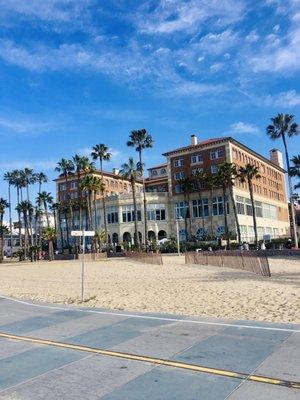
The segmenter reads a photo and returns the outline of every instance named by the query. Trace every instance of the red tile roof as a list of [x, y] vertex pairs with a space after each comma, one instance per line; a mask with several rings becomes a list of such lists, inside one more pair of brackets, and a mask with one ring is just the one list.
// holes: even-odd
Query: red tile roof
[[186, 151], [199, 148], [203, 146], [209, 145], [212, 144], [219, 142], [223, 142], [228, 140], [231, 138], [229, 137], [222, 137], [220, 138], [215, 138], [204, 140], [206, 141], [199, 142], [195, 145], [190, 145], [172, 150], [162, 154], [164, 155], [162, 156], [166, 156], [179, 152]]

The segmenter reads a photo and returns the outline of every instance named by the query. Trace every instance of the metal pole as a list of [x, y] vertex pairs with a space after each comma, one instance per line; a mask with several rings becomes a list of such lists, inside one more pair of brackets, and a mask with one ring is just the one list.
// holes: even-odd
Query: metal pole
[[83, 302], [84, 298], [84, 275], [85, 257], [85, 232], [83, 228], [82, 234], [83, 238], [82, 240], [83, 248], [82, 253], [81, 270], [81, 302]]
[[179, 232], [179, 223], [178, 219], [176, 219], [176, 223], [177, 237], [177, 248], [178, 256], [180, 256], [180, 247]]

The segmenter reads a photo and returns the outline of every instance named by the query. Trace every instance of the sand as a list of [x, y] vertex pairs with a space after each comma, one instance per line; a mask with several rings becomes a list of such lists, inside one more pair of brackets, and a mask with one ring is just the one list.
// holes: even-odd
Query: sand
[[[85, 274], [85, 306], [98, 307], [107, 309], [178, 314], [240, 320], [255, 320], [275, 322], [300, 323], [300, 261], [290, 260], [270, 260], [272, 278], [266, 278], [247, 272], [224, 268], [184, 265], [184, 257], [172, 256], [164, 256], [164, 265], [160, 266], [144, 264], [129, 260], [121, 259], [87, 263]], [[60, 262], [42, 262], [31, 264], [0, 264], [0, 294], [17, 298], [77, 305], [80, 301], [80, 265], [78, 261], [64, 261]]]

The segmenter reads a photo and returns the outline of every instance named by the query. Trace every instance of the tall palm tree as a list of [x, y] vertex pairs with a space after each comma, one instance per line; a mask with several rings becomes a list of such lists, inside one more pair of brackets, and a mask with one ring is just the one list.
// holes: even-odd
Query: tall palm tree
[[9, 229], [4, 225], [1, 225], [0, 228], [0, 263], [4, 262], [3, 261], [4, 256], [3, 252], [4, 253], [3, 249], [4, 245], [4, 237], [10, 233]]
[[[186, 205], [187, 203], [187, 208], [186, 208], [184, 217], [186, 234], [186, 240], [188, 241], [192, 235], [191, 221], [190, 204], [190, 195], [193, 190], [194, 190], [194, 186], [192, 181], [191, 179], [187, 177], [188, 178], [183, 178], [178, 181], [178, 182], [181, 186], [184, 196], [184, 200]], [[189, 219], [189, 230], [187, 222]]]
[[30, 220], [32, 220], [33, 208], [32, 204], [28, 201], [27, 200], [23, 200], [17, 205], [16, 210], [21, 214], [22, 212], [23, 216], [24, 228], [24, 241], [25, 259], [27, 255], [29, 248], [30, 227]]
[[4, 216], [6, 209], [10, 207], [10, 203], [6, 200], [4, 198], [0, 198], [0, 226], [4, 226], [3, 225]]
[[53, 261], [54, 259], [54, 242], [57, 236], [57, 234], [55, 228], [51, 227], [48, 226], [44, 231], [43, 234], [43, 238], [48, 242], [49, 260], [49, 261]]
[[[95, 160], [99, 160], [100, 166], [101, 176], [102, 182], [104, 182], [103, 177], [103, 161], [109, 161], [111, 158], [111, 153], [109, 152], [109, 148], [104, 144], [98, 144], [93, 147], [91, 155], [94, 161]], [[102, 194], [103, 213], [104, 223], [104, 229], [106, 237], [106, 243], [108, 242], [108, 238], [107, 219], [106, 205], [105, 190], [105, 186], [102, 186], [103, 189]]]
[[136, 247], [137, 245], [138, 250], [140, 250], [140, 241], [138, 229], [138, 218], [137, 211], [136, 188], [136, 183], [137, 179], [139, 179], [141, 175], [141, 169], [139, 165], [139, 163], [135, 163], [132, 157], [130, 157], [127, 163], [122, 164], [120, 172], [120, 175], [125, 179], [129, 180], [131, 185], [132, 191], [133, 202], [134, 210], [134, 217], [135, 231], [134, 240]]
[[[206, 185], [208, 177], [207, 173], [202, 170], [198, 170], [200, 171], [197, 171], [194, 177], [194, 179], [196, 186], [197, 191], [198, 189], [199, 195], [199, 199], [201, 203], [202, 204], [203, 199], [202, 198], [202, 188]], [[203, 210], [205, 209], [203, 207], [201, 204], [202, 210], [202, 218], [201, 216], [202, 222], [202, 228], [203, 234], [204, 236], [205, 226], [205, 218]]]
[[81, 173], [89, 168], [91, 165], [88, 158], [89, 157], [81, 156], [77, 154], [72, 158], [72, 160], [75, 168], [75, 172], [77, 177], [77, 185], [78, 197], [77, 195], [78, 200], [79, 220], [79, 230], [83, 229], [82, 228], [82, 192], [80, 183], [81, 179]]
[[291, 229], [294, 239], [295, 243], [295, 247], [298, 248], [298, 242], [296, 224], [295, 217], [295, 213], [293, 205], [293, 201], [292, 197], [293, 189], [290, 171], [290, 163], [288, 150], [287, 145], [286, 138], [295, 136], [299, 134], [299, 129], [298, 124], [294, 120], [294, 115], [280, 113], [272, 119], [271, 117], [272, 124], [267, 127], [267, 133], [272, 140], [282, 139], [284, 147], [285, 153], [286, 163], [288, 175], [289, 190], [289, 194], [291, 207], [290, 206], [291, 214], [291, 220], [292, 224]]
[[[11, 179], [12, 185], [16, 188], [17, 198], [17, 206], [19, 205], [21, 200], [22, 200], [22, 188], [24, 184], [24, 182], [19, 170], [13, 170], [11, 173]], [[22, 239], [21, 220], [21, 211], [19, 208], [15, 208], [17, 209], [18, 217], [18, 229], [19, 243], [20, 249], [26, 250], [24, 248], [24, 244]], [[19, 255], [19, 261], [23, 260], [22, 259], [22, 253], [20, 250]]]
[[[38, 218], [39, 219], [35, 221], [35, 223], [36, 229], [38, 224], [39, 236], [39, 245], [41, 248], [42, 234], [42, 225], [41, 216], [42, 218], [41, 205], [39, 201], [37, 203], [37, 207], [39, 210], [36, 209], [35, 218], [35, 219]], [[48, 181], [48, 177], [42, 172], [38, 172], [40, 173], [35, 173], [35, 182], [39, 183], [38, 184], [38, 196], [42, 191], [42, 187], [43, 183], [47, 183]], [[37, 236], [37, 229], [36, 231], [36, 238]]]
[[[30, 202], [29, 187], [30, 185], [35, 183], [36, 181], [36, 174], [32, 171], [34, 170], [26, 167], [24, 170], [21, 170], [21, 174], [23, 177], [26, 187], [27, 200], [28, 204]], [[32, 218], [29, 218], [29, 224], [30, 238], [31, 246], [33, 246], [33, 237], [32, 222]]]
[[240, 167], [239, 170], [239, 176], [241, 180], [242, 183], [246, 182], [248, 185], [252, 209], [253, 222], [255, 239], [255, 244], [257, 247], [258, 243], [257, 222], [256, 217], [256, 213], [254, 197], [253, 188], [253, 180], [256, 179], [260, 179], [259, 168], [255, 166], [250, 164], [246, 164], [244, 167]]
[[13, 235], [12, 216], [12, 212], [11, 193], [11, 188], [14, 184], [14, 177], [12, 172], [6, 172], [4, 175], [4, 179], [8, 184], [8, 192], [9, 212], [9, 226], [10, 236], [10, 240], [11, 256], [13, 252]]
[[[67, 204], [69, 203], [70, 199], [69, 188], [68, 186], [69, 178], [72, 174], [73, 175], [74, 170], [74, 166], [73, 161], [62, 158], [57, 164], [55, 171], [59, 173], [61, 177], [63, 177], [65, 181], [66, 189], [66, 198]], [[66, 218], [66, 224], [67, 244], [68, 248], [70, 248], [69, 224], [69, 213], [67, 213]], [[69, 207], [70, 214], [71, 220], [72, 222], [72, 209]]]
[[37, 198], [37, 203], [43, 204], [43, 206], [46, 218], [47, 223], [47, 227], [50, 227], [49, 210], [48, 212], [49, 208], [47, 208], [53, 204], [53, 198], [51, 194], [51, 193], [44, 191], [40, 193]]
[[[233, 190], [235, 180], [238, 176], [238, 171], [236, 165], [231, 163], [225, 162], [219, 166], [218, 175], [220, 182], [222, 183], [224, 203], [224, 220], [227, 215], [226, 198], [227, 187], [228, 189], [229, 195], [231, 202], [232, 206], [237, 230], [238, 242], [241, 243], [241, 234], [236, 205]], [[227, 235], [228, 233], [228, 225], [227, 227]], [[226, 220], [227, 223], [227, 217]]]
[[147, 250], [148, 227], [147, 229], [147, 205], [146, 192], [144, 174], [144, 166], [142, 158], [142, 152], [146, 149], [153, 148], [153, 140], [152, 136], [148, 133], [146, 129], [141, 129], [139, 130], [134, 130], [130, 132], [129, 139], [127, 142], [127, 146], [132, 147], [138, 152], [139, 158], [139, 166], [141, 174], [143, 181], [143, 191], [144, 213], [144, 225], [145, 239], [144, 241]]
[[212, 239], [215, 236], [213, 228], [213, 200], [214, 190], [218, 185], [218, 179], [215, 177], [217, 176], [209, 175], [208, 176], [206, 181], [208, 188], [209, 186], [209, 190], [210, 196], [209, 194], [210, 200], [210, 227]]

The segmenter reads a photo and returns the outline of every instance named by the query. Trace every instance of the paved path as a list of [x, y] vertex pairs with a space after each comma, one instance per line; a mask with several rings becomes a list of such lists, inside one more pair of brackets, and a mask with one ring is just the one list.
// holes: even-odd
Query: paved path
[[[179, 317], [151, 314], [140, 315], [133, 313], [88, 309], [79, 310], [53, 305], [21, 303], [0, 297], [0, 400], [55, 400], [59, 399], [110, 400], [199, 400], [253, 400], [300, 399], [300, 386], [296, 388], [300, 379], [300, 326], [282, 324], [272, 324], [244, 321], [224, 321], [208, 319]], [[295, 387], [280, 386], [289, 384]], [[60, 344], [67, 343], [67, 348]], [[108, 351], [110, 355], [102, 355]], [[260, 383], [260, 376], [264, 377]]]

